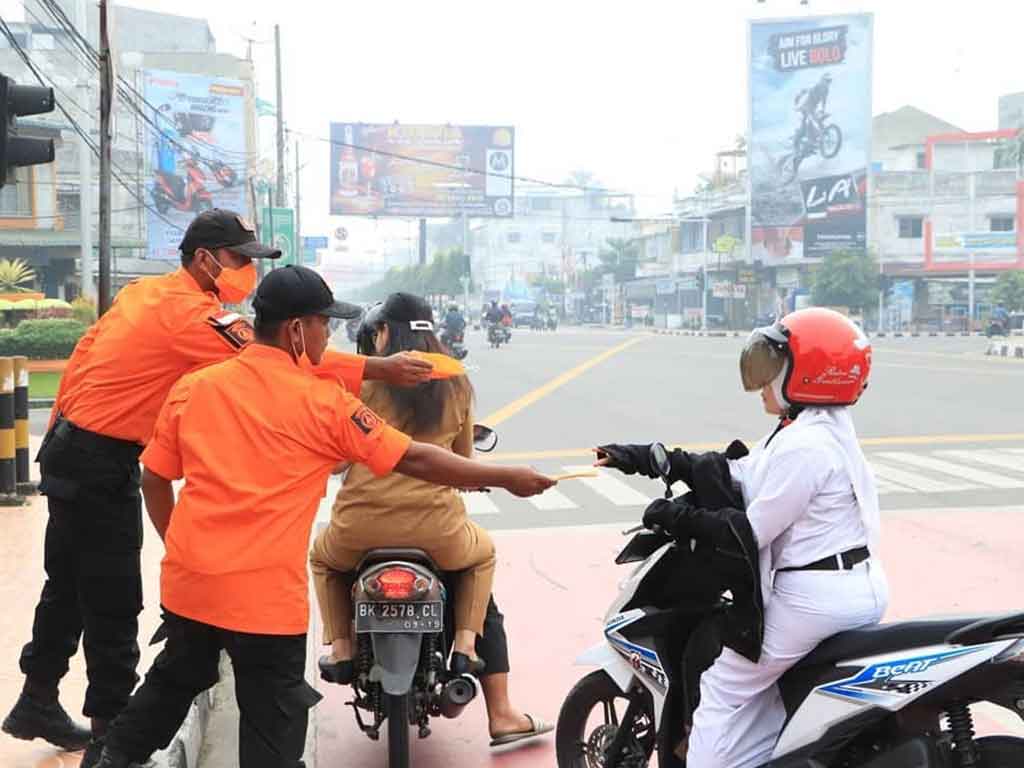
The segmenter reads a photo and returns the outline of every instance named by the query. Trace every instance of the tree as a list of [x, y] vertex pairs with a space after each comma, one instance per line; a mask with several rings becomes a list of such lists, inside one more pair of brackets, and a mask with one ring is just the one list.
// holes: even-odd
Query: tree
[[870, 254], [861, 252], [835, 251], [826, 256], [814, 275], [812, 290], [812, 299], [815, 304], [823, 306], [841, 306], [856, 310], [863, 310], [877, 302], [879, 286], [879, 270], [877, 260]]
[[1024, 310], [1024, 271], [1016, 270], [1002, 273], [997, 280], [992, 293], [992, 298], [995, 303], [1003, 306], [1007, 311], [1014, 312]]
[[0, 261], [0, 292], [11, 293], [26, 292], [30, 290], [29, 284], [34, 282], [36, 277], [34, 270], [22, 259], [5, 259]]
[[997, 167], [1007, 167], [1016, 168], [1019, 176], [1024, 174], [1024, 123], [1018, 129], [1015, 136], [1011, 138], [1005, 139], [1001, 142], [997, 150]]
[[600, 268], [601, 273], [613, 273], [618, 284], [635, 278], [637, 265], [639, 258], [639, 250], [634, 240], [626, 238], [609, 238], [606, 242], [608, 246], [599, 253], [602, 264]]

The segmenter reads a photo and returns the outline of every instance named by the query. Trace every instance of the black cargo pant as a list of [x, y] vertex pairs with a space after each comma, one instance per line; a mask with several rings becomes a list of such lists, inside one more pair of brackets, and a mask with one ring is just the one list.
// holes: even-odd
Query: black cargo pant
[[[489, 600], [485, 616], [482, 634], [476, 638], [475, 649], [478, 657], [487, 664], [483, 676], [494, 674], [507, 674], [510, 670], [508, 640], [504, 625], [504, 617], [498, 608], [492, 594]], [[445, 605], [445, 646], [450, 647], [454, 641], [454, 599], [448, 599]], [[458, 580], [458, 573], [450, 572], [442, 575], [448, 595], [454, 595]]]
[[166, 747], [186, 717], [193, 699], [219, 681], [218, 665], [221, 649], [227, 652], [234, 669], [236, 698], [240, 712], [238, 765], [242, 768], [296, 768], [301, 760], [305, 743], [309, 709], [322, 698], [305, 680], [306, 635], [262, 635], [232, 631], [193, 621], [165, 611], [162, 632], [166, 637], [165, 647], [155, 660], [144, 681], [107, 733], [105, 745], [135, 762], [144, 763], [156, 749]]
[[138, 616], [143, 606], [140, 563], [143, 528], [138, 445], [79, 429], [60, 418], [45, 438], [38, 457], [42, 479], [39, 490], [48, 497], [49, 518], [45, 535], [44, 564], [47, 577], [35, 613], [31, 641], [24, 647], [20, 660], [21, 671], [35, 682], [56, 684], [68, 671], [69, 659], [76, 653], [80, 637], [84, 646], [88, 683], [83, 712], [88, 717], [111, 719], [124, 707], [138, 680]]

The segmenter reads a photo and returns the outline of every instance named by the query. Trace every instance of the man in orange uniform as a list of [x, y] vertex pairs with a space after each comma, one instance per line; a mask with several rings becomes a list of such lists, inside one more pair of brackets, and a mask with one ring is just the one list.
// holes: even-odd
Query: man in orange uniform
[[[555, 483], [529, 468], [477, 463], [432, 445], [417, 443], [389, 426], [342, 386], [311, 374], [328, 345], [328, 318], [345, 316], [321, 277], [310, 269], [290, 266], [269, 273], [256, 295], [256, 341], [234, 359], [187, 375], [173, 388], [160, 414], [153, 437], [142, 456], [146, 507], [167, 548], [160, 577], [167, 643], [132, 700], [110, 727], [98, 760], [88, 751], [81, 768], [123, 768], [146, 761], [155, 749], [166, 746], [182, 723], [194, 697], [217, 682], [219, 651], [225, 650], [233, 662], [240, 719], [239, 768], [296, 768], [302, 758], [309, 708], [321, 698], [304, 679], [307, 631], [309, 618], [307, 555], [312, 524], [329, 476], [340, 462], [364, 462], [377, 476], [396, 471], [440, 484], [462, 487], [501, 486], [522, 497], [539, 493]], [[176, 504], [171, 480], [186, 480]]]
[[[255, 289], [256, 271], [252, 258], [279, 258], [280, 251], [260, 245], [250, 224], [232, 211], [214, 210], [197, 215], [180, 243], [182, 267], [168, 275], [137, 280], [120, 291], [113, 305], [78, 343], [63, 376], [48, 434], [38, 457], [42, 475], [41, 492], [48, 496], [49, 515], [45, 543], [46, 581], [36, 611], [32, 635], [21, 656], [21, 668], [26, 677], [24, 690], [1, 728], [20, 739], [42, 738], [69, 751], [84, 748], [91, 731], [75, 724], [58, 702], [58, 686], [82, 636], [89, 682], [83, 712], [92, 719], [92, 734], [99, 735], [127, 702], [138, 679], [137, 617], [142, 605], [140, 562], [142, 527], [138, 457], [151, 435], [157, 414], [171, 387], [188, 371], [230, 358], [251, 341], [252, 329], [245, 319], [224, 309], [221, 302], [240, 303]], [[413, 359], [387, 358], [383, 363], [333, 352], [320, 373], [333, 376], [358, 392], [363, 376], [409, 385], [427, 379], [431, 366]]]

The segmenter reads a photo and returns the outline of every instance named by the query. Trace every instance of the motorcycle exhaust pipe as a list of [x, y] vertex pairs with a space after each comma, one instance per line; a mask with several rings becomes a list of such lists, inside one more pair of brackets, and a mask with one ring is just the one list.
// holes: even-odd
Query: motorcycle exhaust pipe
[[462, 711], [477, 695], [477, 682], [471, 678], [463, 675], [454, 678], [445, 683], [440, 695], [439, 709], [443, 717], [451, 719], [458, 717]]

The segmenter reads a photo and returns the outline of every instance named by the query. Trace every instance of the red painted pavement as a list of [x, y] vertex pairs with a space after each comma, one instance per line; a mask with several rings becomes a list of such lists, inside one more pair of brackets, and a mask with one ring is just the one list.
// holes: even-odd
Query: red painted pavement
[[[553, 723], [564, 695], [587, 670], [572, 666], [575, 656], [600, 639], [600, 621], [628, 567], [615, 566], [612, 558], [625, 539], [606, 527], [494, 533], [499, 559], [495, 594], [505, 617], [512, 650], [512, 701], [518, 706]], [[884, 531], [884, 557], [891, 584], [890, 620], [931, 614], [1017, 610], [1024, 611], [1024, 557], [1024, 520], [1019, 512], [961, 510], [886, 513]], [[489, 749], [483, 702], [476, 702], [456, 721], [433, 720], [433, 735], [422, 742], [413, 738], [413, 763], [419, 768], [435, 766], [502, 766], [555, 766], [553, 734], [528, 747], [497, 752]], [[317, 708], [317, 768], [386, 767], [386, 743], [371, 743], [356, 727], [345, 690], [319, 683], [325, 699]], [[979, 731], [997, 732], [997, 725], [979, 718]]]

